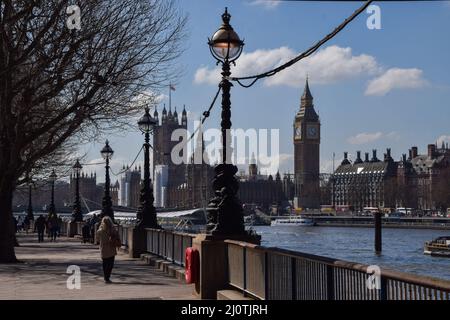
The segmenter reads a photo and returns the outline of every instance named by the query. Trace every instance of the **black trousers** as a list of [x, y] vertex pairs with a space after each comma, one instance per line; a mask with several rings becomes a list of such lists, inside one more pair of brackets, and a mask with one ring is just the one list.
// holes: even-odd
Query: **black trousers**
[[38, 242], [43, 242], [44, 240], [44, 230], [38, 230]]
[[115, 256], [113, 256], [109, 258], [103, 258], [103, 265], [104, 279], [108, 281], [111, 275], [114, 264]]

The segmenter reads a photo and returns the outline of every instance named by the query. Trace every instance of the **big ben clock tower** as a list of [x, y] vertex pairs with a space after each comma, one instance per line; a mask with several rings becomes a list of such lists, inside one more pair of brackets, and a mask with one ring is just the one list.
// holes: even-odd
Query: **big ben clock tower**
[[320, 122], [319, 117], [314, 109], [313, 100], [309, 87], [307, 78], [303, 94], [301, 98], [300, 109], [296, 114], [293, 127], [294, 129], [294, 153], [295, 191], [295, 196], [297, 200], [298, 207], [304, 208], [320, 208], [319, 165], [320, 160], [319, 156], [320, 140]]

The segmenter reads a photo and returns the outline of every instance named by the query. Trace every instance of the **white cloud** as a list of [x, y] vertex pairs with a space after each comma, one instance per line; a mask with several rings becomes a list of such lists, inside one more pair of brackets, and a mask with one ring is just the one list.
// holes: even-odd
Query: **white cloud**
[[[380, 69], [374, 57], [365, 54], [357, 55], [353, 55], [351, 47], [330, 46], [320, 50], [313, 55], [297, 63], [274, 76], [266, 79], [263, 83], [267, 86], [286, 85], [294, 87], [298, 87], [304, 84], [306, 74], [310, 74], [311, 82], [323, 84], [332, 83], [356, 77], [362, 75], [369, 75], [376, 74]], [[281, 47], [275, 49], [265, 50], [261, 49], [248, 53], [243, 53], [233, 71], [233, 76], [240, 76], [257, 74], [271, 69], [291, 59], [298, 54], [288, 47]], [[197, 70], [194, 78], [195, 83], [203, 83], [216, 84], [220, 82], [220, 71], [219, 67], [212, 69], [206, 67], [202, 67]]]
[[[298, 88], [303, 86], [306, 75], [310, 74], [310, 83], [325, 84], [335, 83], [363, 76], [377, 76], [368, 82], [365, 95], [384, 95], [395, 89], [410, 89], [419, 88], [427, 85], [428, 81], [423, 78], [423, 70], [416, 68], [392, 68], [384, 70], [373, 56], [366, 54], [354, 55], [350, 47], [341, 47], [334, 45], [319, 50], [311, 56], [300, 61], [275, 75], [264, 80], [263, 84], [267, 86], [279, 86], [284, 85]], [[233, 76], [248, 76], [258, 74], [272, 69], [294, 58], [298, 53], [288, 47], [284, 46], [276, 49], [259, 49], [252, 52], [244, 52], [233, 69]], [[194, 82], [198, 84], [204, 83], [217, 85], [221, 79], [221, 72], [220, 67], [211, 68], [204, 66], [196, 70]]]
[[251, 5], [255, 5], [262, 6], [268, 9], [272, 9], [276, 7], [280, 4], [280, 1], [276, 0], [254, 0], [249, 3]]
[[385, 139], [394, 140], [399, 140], [400, 136], [397, 132], [393, 131], [394, 132], [384, 133], [380, 132], [370, 133], [362, 132], [364, 133], [359, 133], [355, 135], [348, 138], [347, 141], [349, 143], [355, 145], [365, 144], [370, 143], [383, 138]]
[[347, 140], [347, 142], [351, 144], [364, 144], [368, 143], [373, 142], [379, 139], [383, 136], [383, 133], [381, 132], [376, 132], [374, 133], [360, 133], [350, 137]]
[[370, 81], [365, 92], [366, 95], [377, 95], [381, 96], [385, 95], [389, 92], [394, 89], [404, 89], [419, 88], [424, 86], [428, 83], [423, 77], [423, 71], [419, 69], [415, 68], [406, 69], [396, 68], [391, 68], [384, 73], [378, 77]]
[[[361, 75], [371, 75], [376, 73], [379, 69], [375, 57], [364, 54], [354, 56], [350, 47], [329, 46], [319, 51], [313, 55], [297, 63], [291, 67], [266, 80], [266, 85], [288, 85], [296, 87], [303, 85], [306, 73], [311, 74], [311, 82], [323, 84], [339, 82], [340, 81], [357, 77]], [[290, 58], [294, 57], [295, 54], [292, 54]]]

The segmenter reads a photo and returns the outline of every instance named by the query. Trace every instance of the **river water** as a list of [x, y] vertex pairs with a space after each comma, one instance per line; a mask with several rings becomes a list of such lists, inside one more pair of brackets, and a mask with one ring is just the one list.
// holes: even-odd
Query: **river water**
[[382, 254], [379, 256], [374, 253], [374, 228], [340, 227], [329, 227], [275, 226], [259, 226], [253, 228], [262, 238], [262, 246], [276, 247], [359, 263], [382, 266], [395, 270], [450, 280], [450, 258], [440, 257], [433, 257], [423, 254], [423, 246], [425, 242], [440, 236], [450, 235], [450, 230], [398, 229], [390, 229], [386, 228], [382, 230], [383, 248]]

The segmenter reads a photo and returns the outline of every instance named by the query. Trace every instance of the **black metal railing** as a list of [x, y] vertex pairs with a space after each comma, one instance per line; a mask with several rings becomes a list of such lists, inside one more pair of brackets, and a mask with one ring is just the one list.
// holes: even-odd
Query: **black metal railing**
[[379, 268], [375, 266], [370, 266], [318, 256], [276, 248], [268, 248], [242, 242], [227, 240], [228, 270], [229, 285], [249, 295], [259, 299], [274, 300], [450, 300], [450, 281], [389, 270]]
[[183, 233], [160, 229], [146, 229], [146, 244], [147, 252], [151, 253], [183, 267], [185, 263], [185, 252], [188, 247], [192, 247], [193, 238], [197, 235], [191, 234]]

